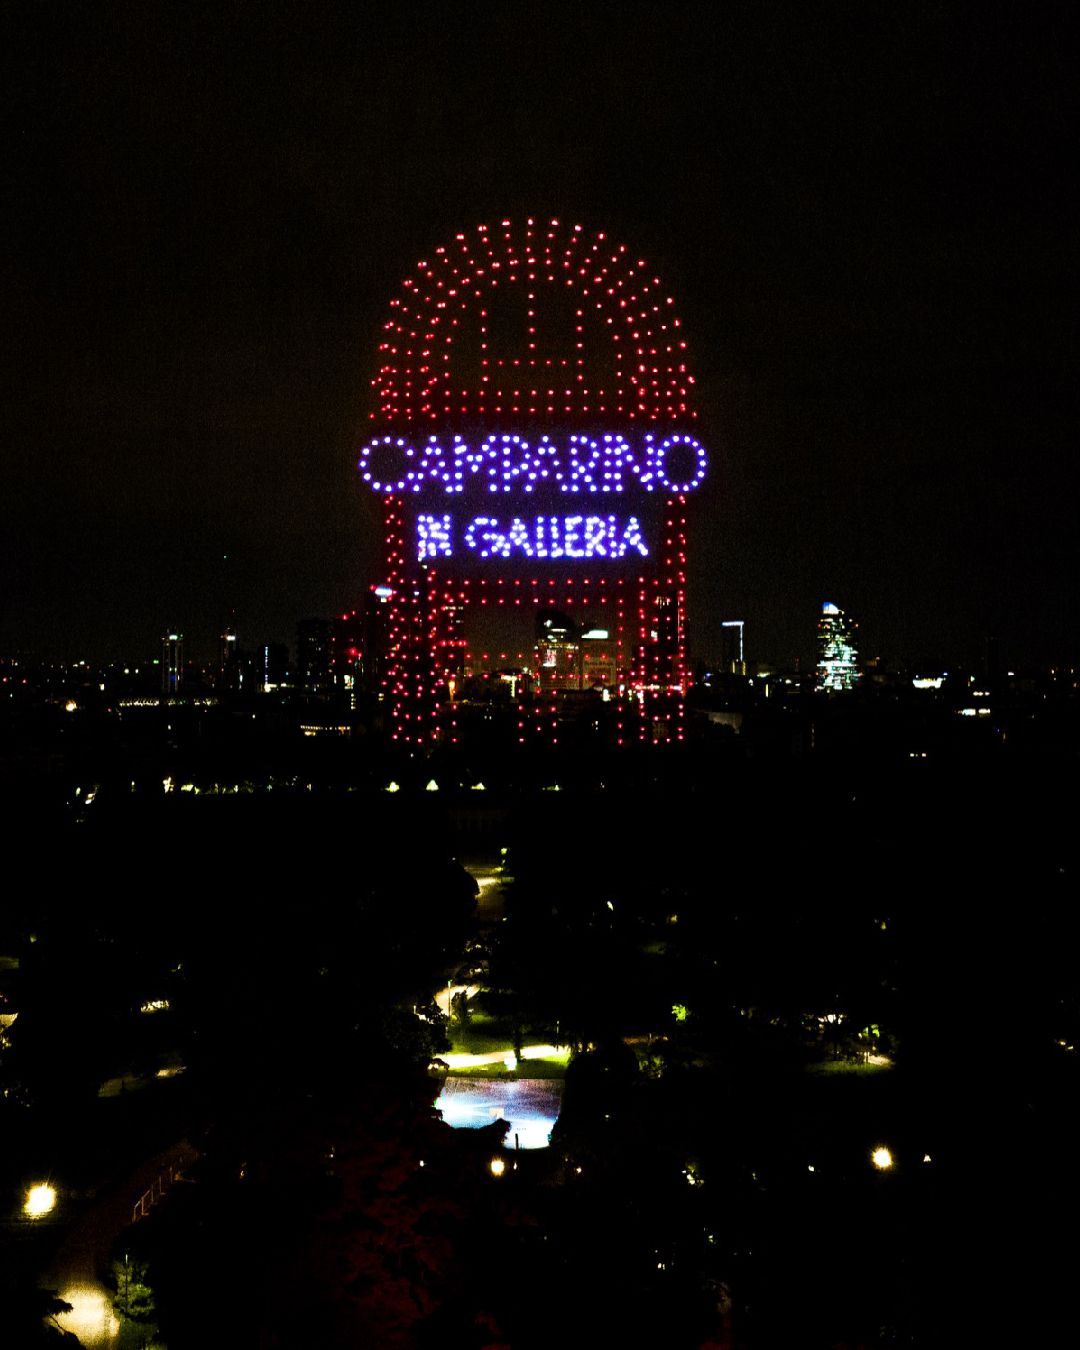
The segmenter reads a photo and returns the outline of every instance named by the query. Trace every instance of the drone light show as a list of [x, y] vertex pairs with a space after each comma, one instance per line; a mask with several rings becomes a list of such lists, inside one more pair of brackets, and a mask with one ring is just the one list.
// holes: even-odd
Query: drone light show
[[391, 593], [384, 694], [389, 699], [394, 740], [415, 750], [457, 738], [457, 712], [478, 659], [467, 638], [468, 615], [488, 609], [567, 614], [588, 633], [603, 632], [610, 645], [599, 659], [562, 663], [558, 690], [545, 681], [540, 657], [523, 653], [513, 682], [519, 742], [558, 741], [568, 693], [596, 695], [611, 706], [613, 738], [618, 744], [681, 741], [686, 683], [686, 506], [709, 470], [691, 401], [694, 380], [675, 303], [644, 261], [604, 234], [550, 220], [530, 219], [463, 231], [419, 264], [393, 300], [380, 345], [371, 436], [358, 453], [361, 478], [384, 502], [385, 586]]

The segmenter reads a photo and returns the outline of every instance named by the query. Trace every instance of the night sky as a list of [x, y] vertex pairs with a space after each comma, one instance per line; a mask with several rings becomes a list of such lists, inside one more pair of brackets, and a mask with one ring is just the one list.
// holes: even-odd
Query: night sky
[[135, 4], [24, 5], [6, 44], [5, 370], [1, 651], [88, 660], [152, 655], [167, 624], [183, 627], [193, 656], [212, 654], [223, 618], [235, 607], [242, 642], [292, 638], [297, 618], [351, 607], [377, 570], [378, 515], [354, 468], [368, 412], [379, 327], [401, 280], [434, 245], [475, 222], [548, 214], [611, 232], [652, 262], [679, 303], [698, 380], [702, 437], [714, 452], [710, 483], [693, 499], [691, 617], [694, 656], [715, 653], [720, 618], [744, 617], [750, 658], [783, 662], [809, 657], [819, 603], [832, 598], [860, 619], [863, 652], [895, 660], [979, 663], [986, 633], [996, 633], [1009, 666], [1080, 659], [1077, 595], [1075, 77], [1068, 5], [470, 3], [349, 5]]

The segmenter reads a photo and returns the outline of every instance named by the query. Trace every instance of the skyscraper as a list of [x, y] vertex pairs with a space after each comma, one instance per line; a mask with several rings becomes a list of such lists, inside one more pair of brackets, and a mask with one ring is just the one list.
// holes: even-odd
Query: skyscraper
[[163, 639], [162, 654], [162, 691], [167, 696], [179, 693], [183, 679], [183, 634], [177, 631], [166, 633]]
[[576, 626], [567, 616], [555, 610], [548, 609], [539, 611], [536, 618], [536, 641], [534, 650], [538, 688], [545, 693], [561, 689], [581, 689], [580, 644]]
[[270, 693], [288, 683], [289, 676], [288, 665], [288, 651], [284, 644], [276, 642], [268, 642], [260, 645], [256, 653], [257, 671], [256, 678], [258, 687], [265, 693]]
[[329, 692], [333, 683], [334, 623], [328, 619], [311, 618], [301, 620], [297, 627], [297, 683], [306, 694], [324, 694]]
[[859, 677], [857, 666], [857, 651], [854, 643], [855, 625], [833, 602], [824, 602], [818, 626], [817, 690], [825, 692], [840, 692], [854, 689]]
[[721, 660], [720, 669], [725, 674], [746, 675], [744, 636], [745, 623], [741, 620], [721, 621]]
[[218, 689], [237, 692], [242, 684], [242, 670], [239, 656], [237, 631], [231, 622], [221, 633], [218, 676]]

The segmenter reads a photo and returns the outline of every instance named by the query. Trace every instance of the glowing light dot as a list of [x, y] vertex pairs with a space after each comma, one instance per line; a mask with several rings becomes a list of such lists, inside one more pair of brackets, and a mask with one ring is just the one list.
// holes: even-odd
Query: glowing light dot
[[497, 1156], [492, 1158], [489, 1164], [489, 1168], [491, 1175], [497, 1178], [504, 1174], [506, 1167], [504, 1160]]
[[871, 1160], [874, 1166], [880, 1170], [889, 1170], [894, 1164], [894, 1159], [892, 1153], [887, 1147], [879, 1146], [872, 1151], [871, 1156]]
[[23, 1207], [24, 1214], [29, 1218], [33, 1219], [40, 1218], [50, 1213], [55, 1207], [57, 1198], [55, 1189], [47, 1183], [39, 1183], [30, 1187], [27, 1192]]

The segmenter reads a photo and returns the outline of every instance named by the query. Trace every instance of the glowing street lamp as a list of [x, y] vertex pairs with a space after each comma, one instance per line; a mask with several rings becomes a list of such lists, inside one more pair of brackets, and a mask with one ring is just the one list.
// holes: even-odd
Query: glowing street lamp
[[497, 1156], [492, 1158], [489, 1165], [489, 1169], [492, 1176], [497, 1178], [502, 1176], [505, 1171], [505, 1161], [500, 1157]]
[[871, 1156], [871, 1160], [876, 1169], [884, 1171], [890, 1169], [894, 1164], [893, 1156], [890, 1150], [884, 1146], [879, 1146], [872, 1151]]
[[57, 1198], [55, 1189], [49, 1183], [37, 1183], [28, 1189], [23, 1207], [23, 1214], [30, 1219], [36, 1219], [41, 1218], [50, 1213], [55, 1207]]

